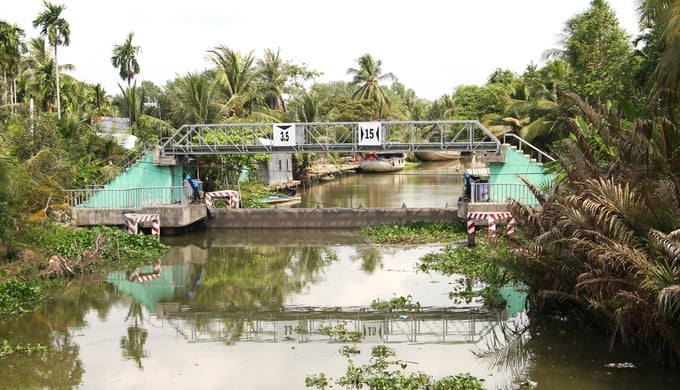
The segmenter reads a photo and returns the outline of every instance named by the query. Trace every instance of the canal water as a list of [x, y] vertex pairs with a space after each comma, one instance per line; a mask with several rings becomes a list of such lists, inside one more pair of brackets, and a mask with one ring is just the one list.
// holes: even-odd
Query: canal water
[[[58, 296], [35, 312], [0, 319], [0, 339], [16, 344], [42, 344], [48, 346], [47, 352], [17, 353], [0, 358], [0, 389], [72, 388], [77, 389], [186, 389], [305, 389], [305, 376], [323, 373], [334, 380], [343, 375], [348, 361], [339, 352], [343, 345], [354, 345], [362, 352], [351, 358], [358, 365], [368, 362], [371, 346], [386, 344], [394, 349], [409, 371], [420, 371], [438, 378], [465, 372], [482, 379], [487, 389], [515, 389], [531, 383], [540, 389], [666, 389], [680, 386], [679, 373], [657, 368], [645, 361], [644, 356], [586, 334], [573, 333], [562, 318], [548, 318], [540, 322], [529, 322], [525, 316], [522, 295], [508, 290], [509, 306], [501, 313], [486, 313], [479, 302], [458, 302], [449, 295], [461, 282], [460, 277], [415, 272], [415, 266], [423, 255], [441, 250], [441, 245], [411, 246], [370, 245], [352, 230], [250, 230], [232, 231], [224, 229], [161, 238], [171, 248], [156, 274], [152, 265], [136, 270], [143, 282], [131, 282], [127, 270], [115, 270], [73, 281]], [[351, 175], [304, 191], [303, 204], [331, 206], [400, 207], [441, 207], [456, 201], [462, 187], [456, 165], [442, 164], [440, 169], [433, 165], [389, 175]], [[373, 304], [403, 297], [419, 310], [377, 310]]]
[[464, 170], [476, 163], [468, 159], [450, 161], [422, 163], [412, 168], [397, 172], [374, 174], [350, 174], [329, 182], [323, 182], [302, 191], [302, 203], [298, 207], [400, 207], [404, 206], [417, 208], [442, 207], [456, 207], [458, 199], [463, 193], [463, 178]]

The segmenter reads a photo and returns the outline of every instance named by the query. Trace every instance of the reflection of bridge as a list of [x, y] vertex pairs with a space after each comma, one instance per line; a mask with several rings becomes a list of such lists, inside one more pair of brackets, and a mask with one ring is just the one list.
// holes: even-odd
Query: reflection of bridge
[[355, 153], [389, 151], [394, 152], [408, 152], [442, 150], [465, 152], [498, 152], [501, 145], [500, 141], [478, 121], [403, 121], [381, 122], [330, 122], [300, 123], [218, 124], [184, 125], [160, 146], [162, 156], [176, 156], [218, 154], [246, 154], [286, 152], [291, 153]]
[[159, 317], [172, 326], [190, 342], [295, 342], [300, 343], [317, 342], [376, 343], [474, 343], [480, 341], [494, 329], [503, 318], [500, 314], [472, 309], [449, 309], [445, 308], [425, 309], [421, 311], [389, 312], [346, 309], [328, 310], [313, 308], [275, 311], [235, 312], [183, 312], [177, 303], [161, 304], [158, 311]]

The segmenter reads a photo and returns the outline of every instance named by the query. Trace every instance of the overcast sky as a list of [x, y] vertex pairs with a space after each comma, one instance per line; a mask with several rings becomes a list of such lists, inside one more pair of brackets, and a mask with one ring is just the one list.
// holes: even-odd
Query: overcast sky
[[[170, 79], [207, 69], [206, 52], [220, 44], [245, 53], [252, 50], [258, 58], [266, 48], [280, 49], [283, 58], [325, 74], [318, 81], [350, 80], [346, 69], [357, 67], [356, 60], [366, 52], [382, 62], [382, 73], [392, 72], [407, 88], [412, 88], [420, 98], [434, 99], [451, 92], [459, 85], [483, 85], [496, 67], [522, 73], [530, 62], [543, 65], [542, 56], [546, 50], [557, 47], [566, 21], [589, 7], [591, 0], [424, 0], [414, 1], [342, 0], [235, 1], [231, 0], [113, 0], [59, 0], [51, 2], [67, 6], [62, 15], [71, 26], [71, 46], [59, 48], [59, 62], [74, 65], [76, 69], [69, 73], [78, 79], [92, 84], [101, 83], [109, 94], [120, 94], [118, 84], [124, 84], [110, 60], [113, 46], [124, 43], [129, 32], [134, 32], [133, 44], [142, 48], [138, 58], [141, 69], [137, 82], [148, 80], [162, 87]], [[0, 19], [20, 26], [29, 37], [38, 36], [38, 30], [32, 27], [32, 21], [44, 8], [42, 0], [25, 0], [15, 1], [1, 0], [3, 4]], [[637, 33], [636, 0], [609, 0], [621, 26], [632, 35]]]

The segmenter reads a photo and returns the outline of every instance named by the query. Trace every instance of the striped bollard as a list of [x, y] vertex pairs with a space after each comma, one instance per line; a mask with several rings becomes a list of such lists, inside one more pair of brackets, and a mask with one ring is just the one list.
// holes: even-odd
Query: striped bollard
[[159, 218], [155, 218], [152, 222], [152, 235], [157, 235], [160, 239], [160, 222]]
[[509, 217], [507, 227], [506, 234], [509, 235], [513, 234], [514, 232], [516, 221], [513, 215], [511, 214]]
[[133, 218], [131, 217], [127, 217], [127, 229], [129, 233], [133, 234], [137, 234], [138, 232], [138, 225], [137, 221]]
[[472, 248], [476, 246], [475, 241], [475, 231], [474, 214], [470, 213], [468, 213], [467, 218], [467, 223], [468, 243], [468, 247]]
[[495, 239], [496, 237], [496, 216], [490, 213], [491, 214], [487, 214], [487, 221], [488, 235], [489, 239]]

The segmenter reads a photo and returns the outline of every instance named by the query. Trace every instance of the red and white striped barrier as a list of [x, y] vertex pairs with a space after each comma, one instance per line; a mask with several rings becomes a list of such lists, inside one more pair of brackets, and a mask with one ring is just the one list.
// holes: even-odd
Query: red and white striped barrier
[[127, 229], [129, 233], [134, 234], [138, 234], [138, 227], [139, 223], [151, 222], [151, 227], [152, 235], [156, 235], [160, 236], [160, 218], [158, 214], [124, 214], [127, 219]]
[[219, 191], [209, 192], [205, 193], [205, 205], [208, 210], [213, 210], [213, 198], [225, 198], [226, 208], [240, 208], [241, 201], [239, 192], [232, 190], [225, 190]]
[[474, 236], [476, 231], [475, 224], [476, 220], [487, 219], [488, 237], [492, 238], [496, 236], [496, 224], [499, 219], [507, 219], [506, 235], [513, 234], [516, 222], [514, 216], [509, 212], [468, 212], [467, 217], [467, 232], [469, 237]]
[[149, 273], [139, 273], [139, 270], [136, 268], [127, 272], [126, 275], [127, 280], [131, 282], [141, 283], [146, 282], [160, 278], [161, 274], [161, 260], [159, 259], [153, 264], [153, 271]]

